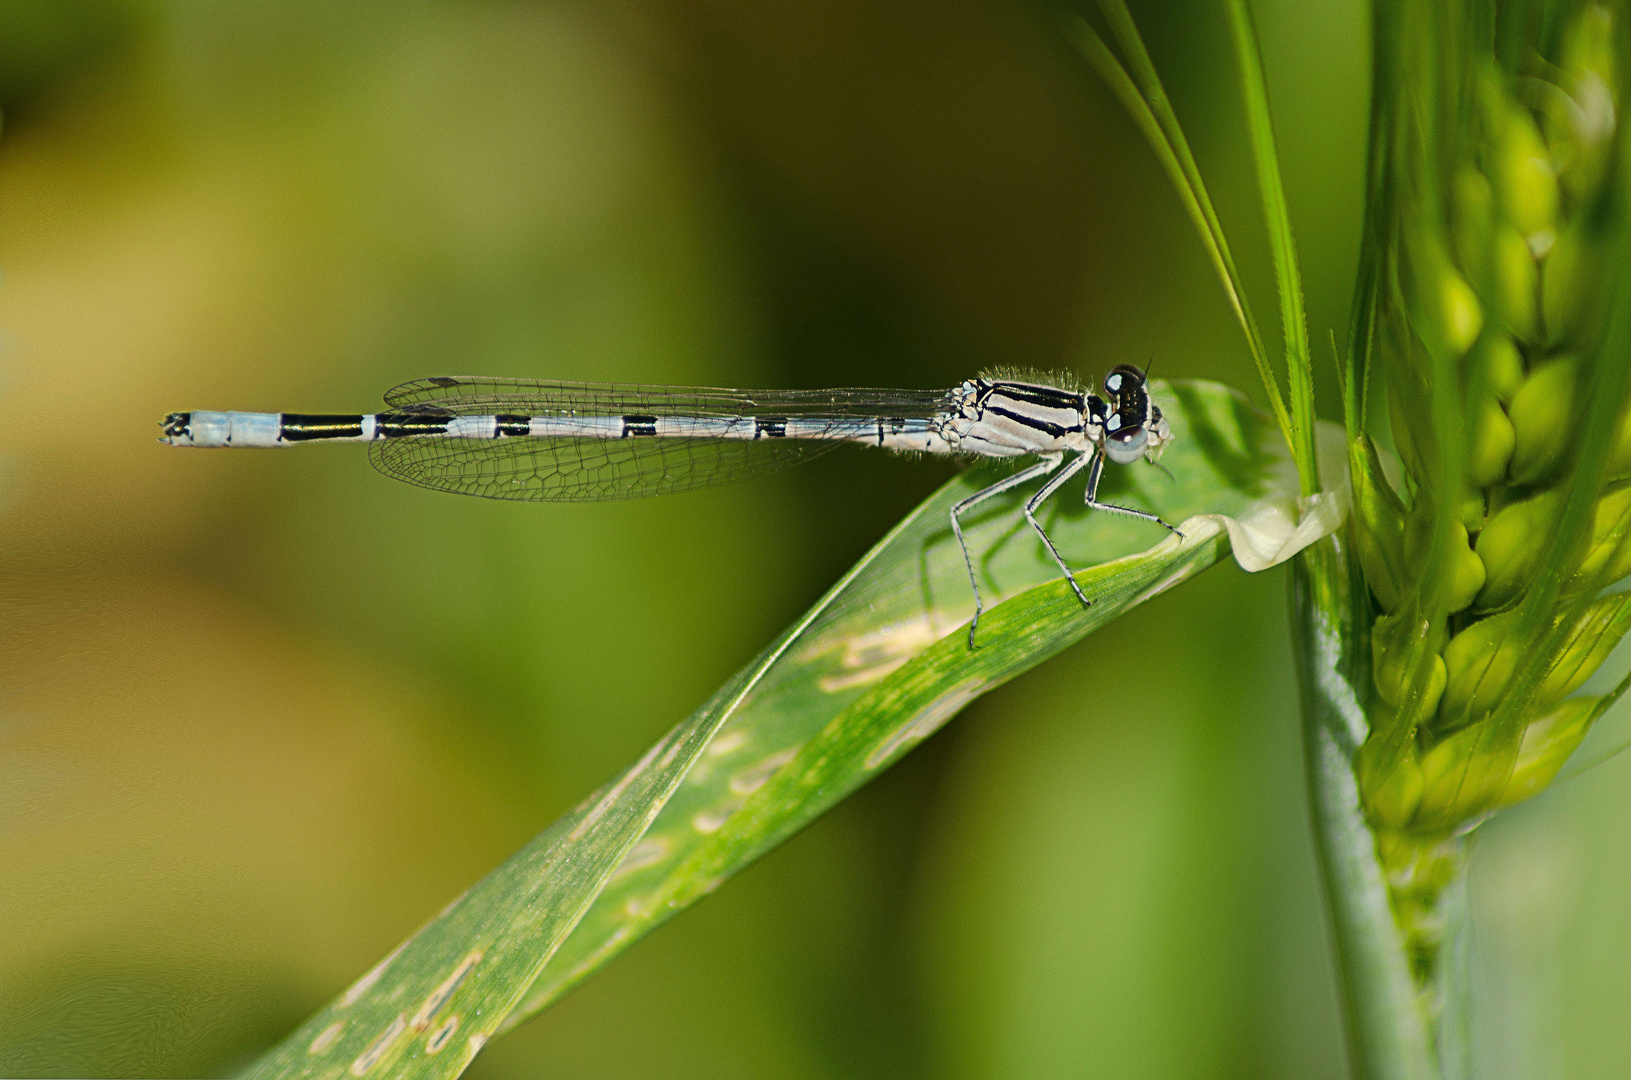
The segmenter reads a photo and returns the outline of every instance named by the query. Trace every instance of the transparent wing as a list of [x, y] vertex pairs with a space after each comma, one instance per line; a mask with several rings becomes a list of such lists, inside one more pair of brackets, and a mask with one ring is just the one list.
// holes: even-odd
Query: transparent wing
[[370, 460], [382, 473], [418, 486], [490, 498], [526, 501], [605, 501], [671, 493], [746, 479], [816, 456], [840, 444], [836, 441], [564, 438], [540, 439], [522, 437], [491, 440], [409, 437], [375, 441], [369, 445]]
[[395, 409], [431, 408], [457, 416], [507, 412], [539, 416], [603, 416], [633, 414], [661, 416], [804, 416], [933, 418], [947, 407], [952, 392], [944, 390], [846, 388], [813, 390], [740, 390], [719, 388], [561, 382], [487, 377], [436, 377], [402, 384], [386, 392], [385, 402]]
[[657, 437], [623, 438], [581, 437], [474, 439], [408, 436], [370, 443], [370, 460], [382, 473], [418, 486], [491, 498], [527, 501], [602, 501], [671, 493], [742, 480], [806, 460], [840, 444], [836, 436], [861, 430], [859, 421], [878, 416], [921, 418], [937, 416], [948, 404], [948, 391], [874, 390], [763, 391], [571, 383], [489, 378], [438, 378], [403, 384], [387, 393], [386, 402], [400, 411], [449, 416], [507, 414], [555, 418], [625, 416], [735, 418], [774, 417], [824, 417], [835, 438], [726, 439]]

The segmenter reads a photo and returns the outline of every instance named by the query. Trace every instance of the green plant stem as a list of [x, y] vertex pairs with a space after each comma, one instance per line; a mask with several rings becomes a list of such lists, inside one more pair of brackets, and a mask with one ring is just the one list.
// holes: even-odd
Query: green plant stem
[[1471, 1035], [1472, 1015], [1471, 979], [1472, 927], [1468, 868], [1472, 836], [1465, 839], [1460, 871], [1443, 892], [1440, 902], [1445, 928], [1438, 977], [1438, 992], [1441, 1010], [1437, 1026], [1437, 1055], [1444, 1080], [1473, 1080]]
[[1389, 901], [1373, 835], [1363, 815], [1352, 759], [1367, 730], [1362, 705], [1368, 678], [1368, 644], [1361, 630], [1354, 598], [1363, 596], [1344, 538], [1332, 536], [1311, 547], [1296, 559], [1292, 576], [1291, 610], [1302, 697], [1305, 763], [1315, 844], [1326, 894], [1339, 969], [1352, 1072], [1356, 1080], [1438, 1080], [1430, 1040]]

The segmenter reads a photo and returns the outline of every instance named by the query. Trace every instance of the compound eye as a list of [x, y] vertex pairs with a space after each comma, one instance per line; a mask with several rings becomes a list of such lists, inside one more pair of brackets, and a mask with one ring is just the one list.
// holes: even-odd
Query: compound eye
[[[1142, 426], [1132, 426], [1115, 430], [1107, 435], [1105, 442], [1105, 451], [1110, 460], [1118, 464], [1130, 464], [1136, 462], [1148, 444], [1149, 434], [1147, 429]], [[1112, 416], [1112, 422], [1116, 421], [1118, 417]]]
[[1123, 363], [1111, 369], [1104, 379], [1105, 390], [1114, 395], [1118, 395], [1126, 391], [1135, 389], [1143, 385], [1146, 380], [1143, 371], [1135, 366]]

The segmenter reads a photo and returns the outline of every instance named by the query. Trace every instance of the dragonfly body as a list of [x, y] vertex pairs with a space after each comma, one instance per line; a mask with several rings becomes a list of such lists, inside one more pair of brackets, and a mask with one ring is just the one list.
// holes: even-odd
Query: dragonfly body
[[970, 630], [971, 645], [983, 605], [959, 517], [981, 501], [1046, 475], [1049, 479], [1027, 504], [1024, 513], [1084, 604], [1089, 602], [1033, 512], [1066, 480], [1088, 467], [1087, 505], [1168, 525], [1154, 514], [1098, 502], [1095, 496], [1105, 458], [1121, 464], [1158, 457], [1173, 435], [1148, 395], [1142, 370], [1122, 364], [1105, 377], [1105, 396], [1045, 383], [994, 377], [974, 378], [946, 391], [877, 390], [759, 391], [556, 383], [517, 379], [437, 378], [404, 384], [386, 394], [389, 411], [373, 414], [308, 414], [193, 411], [168, 415], [161, 442], [184, 447], [272, 448], [333, 441], [369, 442], [371, 460], [382, 472], [415, 485], [487, 497], [533, 501], [591, 501], [684, 490], [762, 473], [845, 442], [909, 452], [1002, 458], [1035, 457], [1037, 463], [962, 501], [951, 512], [951, 524], [964, 553], [977, 606]]

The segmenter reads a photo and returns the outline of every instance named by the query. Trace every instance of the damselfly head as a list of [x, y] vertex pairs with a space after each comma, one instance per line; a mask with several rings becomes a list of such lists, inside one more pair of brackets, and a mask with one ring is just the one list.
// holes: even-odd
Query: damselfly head
[[1110, 397], [1113, 406], [1125, 394], [1141, 394], [1147, 380], [1144, 372], [1134, 365], [1123, 364], [1113, 367], [1103, 381], [1104, 390]]

